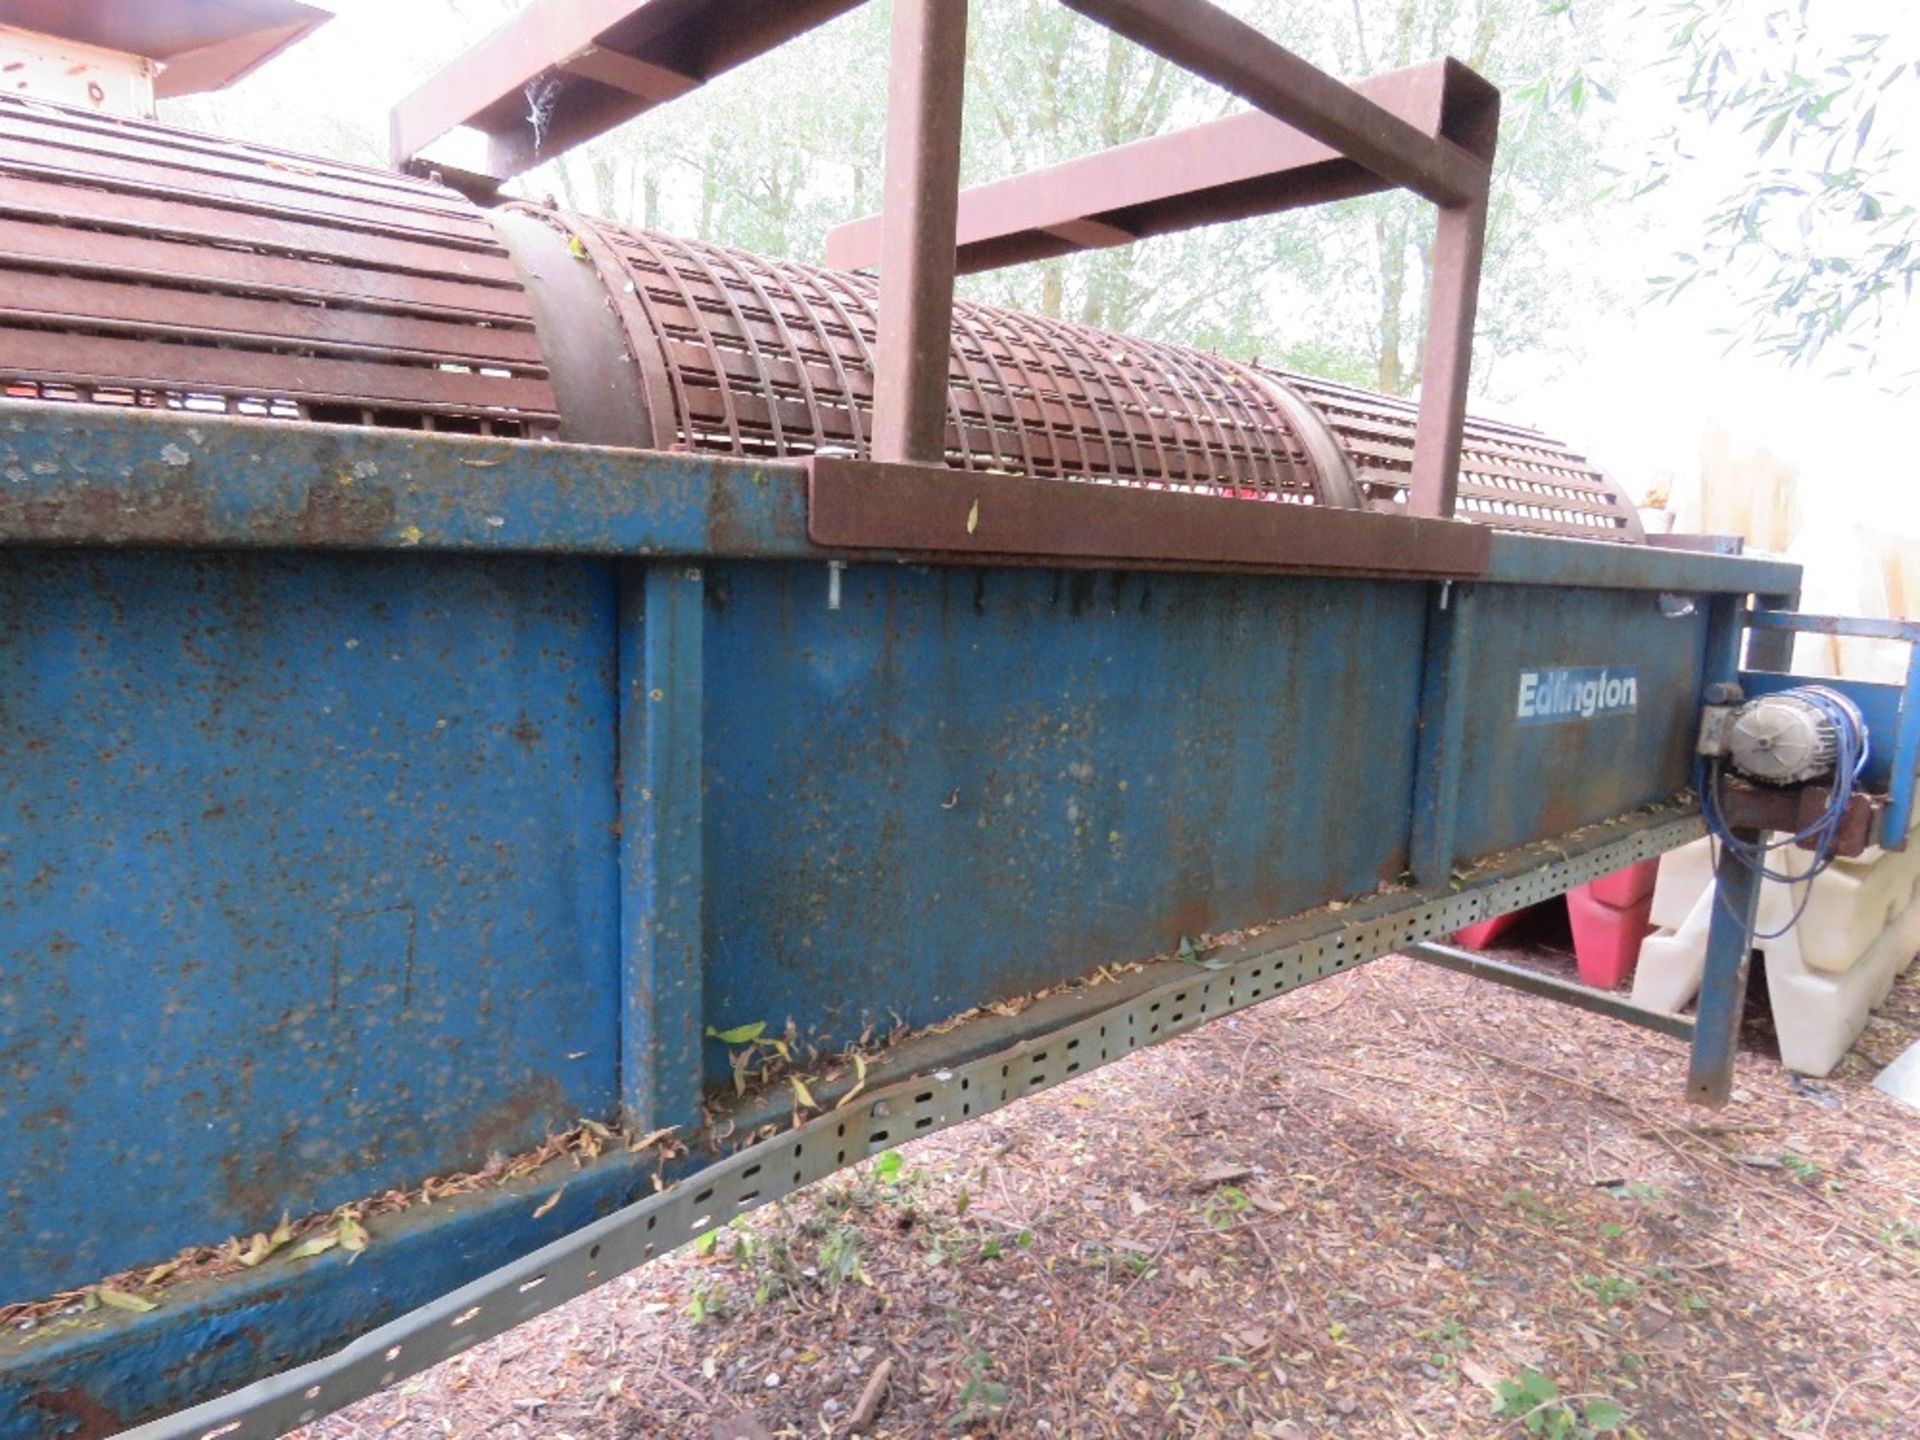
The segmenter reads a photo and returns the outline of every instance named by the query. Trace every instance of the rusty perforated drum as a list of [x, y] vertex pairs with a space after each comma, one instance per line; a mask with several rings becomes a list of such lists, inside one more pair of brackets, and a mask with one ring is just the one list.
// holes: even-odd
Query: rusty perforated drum
[[524, 286], [484, 214], [459, 197], [428, 183], [135, 121], [0, 98], [0, 377], [6, 396], [521, 436], [552, 432], [559, 420]]
[[[520, 204], [489, 214], [434, 183], [134, 121], [0, 97], [0, 386], [11, 397], [618, 444], [768, 459], [866, 451], [871, 422], [877, 289], [872, 279]], [[1170, 345], [965, 301], [955, 305], [946, 445], [952, 467], [1311, 505], [1395, 510], [1404, 504], [1417, 414], [1410, 402]], [[1529, 429], [1469, 418], [1458, 497], [1459, 517], [1510, 530], [1630, 542], [1642, 539], [1635, 507], [1583, 458]]]

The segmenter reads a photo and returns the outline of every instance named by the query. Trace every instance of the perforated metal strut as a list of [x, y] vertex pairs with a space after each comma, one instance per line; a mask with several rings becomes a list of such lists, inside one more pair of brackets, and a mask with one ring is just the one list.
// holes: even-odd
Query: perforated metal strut
[[326, 1414], [470, 1348], [746, 1213], [858, 1160], [967, 1121], [1232, 1012], [1496, 914], [1518, 909], [1698, 838], [1703, 826], [1695, 813], [1607, 827], [1586, 850], [1440, 899], [1375, 909], [1370, 917], [1308, 938], [1255, 941], [1216, 969], [1191, 969], [1118, 1005], [996, 1054], [892, 1084], [706, 1167], [675, 1186], [616, 1212], [356, 1339], [335, 1353], [199, 1406], [124, 1432], [123, 1440], [265, 1440]]

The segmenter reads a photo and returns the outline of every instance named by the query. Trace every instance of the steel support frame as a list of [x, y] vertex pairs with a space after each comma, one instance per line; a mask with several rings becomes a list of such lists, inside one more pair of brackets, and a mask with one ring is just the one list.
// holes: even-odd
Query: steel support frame
[[618, 581], [620, 653], [619, 699], [621, 922], [621, 1025], [620, 1102], [626, 1124], [640, 1133], [671, 1126], [689, 1130], [699, 1121], [704, 971], [703, 823], [704, 571], [699, 565], [664, 561], [622, 566]]
[[[1760, 879], [1729, 851], [1723, 851], [1717, 859], [1713, 884], [1715, 899], [1689, 1057], [1687, 1096], [1691, 1101], [1713, 1107], [1723, 1106], [1729, 1098], [1745, 1004]], [[1709, 602], [1707, 633], [1704, 640], [1703, 679], [1706, 686], [1738, 680], [1746, 617], [1742, 598], [1716, 595]], [[1758, 831], [1735, 831], [1739, 839], [1752, 843], [1761, 839]]]
[[1476, 589], [1471, 585], [1443, 581], [1431, 589], [1423, 656], [1413, 802], [1408, 861], [1418, 886], [1429, 891], [1448, 888], [1457, 851], [1457, 820], [1463, 737], [1476, 632]]
[[[1070, 8], [1245, 99], [1262, 112], [1388, 185], [1407, 188], [1439, 206], [1408, 510], [1417, 517], [1446, 520], [1454, 513], [1497, 117], [1497, 94], [1488, 87], [1455, 138], [1424, 132], [1360, 91], [1319, 70], [1208, 0], [1063, 0]], [[892, 20], [887, 138], [881, 229], [873, 459], [891, 463], [944, 464], [952, 295], [957, 263], [958, 169], [965, 60], [966, 6], [957, 0], [896, 0]], [[501, 167], [510, 174], [691, 87], [704, 77], [662, 62], [674, 50], [707, 48], [706, 71], [740, 62], [851, 6], [851, 0], [808, 0], [784, 19], [754, 26], [716, 49], [712, 33], [728, 28], [728, 0], [605, 0], [574, 8], [544, 0], [396, 107], [393, 118], [395, 162], [407, 164], [432, 137], [524, 104], [538, 83], [586, 82], [595, 91], [534, 135], [534, 153], [523, 153], [525, 137], [495, 141]], [[1125, 232], [1082, 219], [1070, 233], [1093, 243], [1119, 243]], [[1351, 175], [1316, 198], [1355, 192]], [[1195, 188], [1176, 177], [1175, 195]]]
[[966, 5], [946, 0], [896, 0], [893, 7], [883, 199], [872, 455], [879, 462], [939, 464], [944, 462], [964, 75]]

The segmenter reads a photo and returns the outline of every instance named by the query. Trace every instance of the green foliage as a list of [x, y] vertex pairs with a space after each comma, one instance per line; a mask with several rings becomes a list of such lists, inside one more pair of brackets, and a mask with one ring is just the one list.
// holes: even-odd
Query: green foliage
[[1491, 1414], [1494, 1419], [1518, 1423], [1526, 1434], [1543, 1437], [1547, 1440], [1590, 1440], [1597, 1435], [1617, 1430], [1626, 1420], [1626, 1411], [1616, 1402], [1605, 1396], [1573, 1396], [1563, 1398], [1559, 1386], [1539, 1371], [1526, 1370], [1516, 1379], [1499, 1381]]
[[1252, 1200], [1240, 1189], [1233, 1186], [1223, 1186], [1211, 1194], [1203, 1204], [1202, 1215], [1208, 1225], [1216, 1231], [1225, 1231], [1232, 1228], [1238, 1218], [1252, 1209]]
[[1791, 1151], [1784, 1151], [1779, 1157], [1782, 1168], [1802, 1183], [1809, 1183], [1817, 1179], [1821, 1173], [1818, 1164]]
[[[1674, 271], [1651, 281], [1656, 294], [1671, 299], [1709, 276], [1730, 288], [1740, 304], [1740, 321], [1729, 332], [1732, 341], [1798, 364], [1874, 369], [1879, 342], [1907, 315], [1920, 265], [1920, 203], [1904, 144], [1920, 105], [1920, 63], [1885, 34], [1852, 32], [1803, 0], [1668, 0], [1664, 14], [1673, 28], [1669, 68], [1679, 81], [1684, 121], [1671, 131], [1640, 187], [1643, 192], [1686, 178], [1697, 131], [1744, 138], [1753, 160], [1737, 184], [1712, 200], [1698, 245], [1676, 255]], [[1911, 384], [1914, 374], [1882, 377]]]
[[957, 1409], [946, 1419], [947, 1429], [957, 1429], [992, 1417], [1004, 1409], [1008, 1399], [1007, 1386], [989, 1377], [997, 1367], [991, 1356], [979, 1349], [972, 1349], [963, 1362], [965, 1377], [956, 1394]]
[[1576, 1282], [1580, 1288], [1589, 1294], [1603, 1307], [1623, 1306], [1631, 1302], [1639, 1293], [1639, 1282], [1624, 1277], [1607, 1275], [1582, 1275]]

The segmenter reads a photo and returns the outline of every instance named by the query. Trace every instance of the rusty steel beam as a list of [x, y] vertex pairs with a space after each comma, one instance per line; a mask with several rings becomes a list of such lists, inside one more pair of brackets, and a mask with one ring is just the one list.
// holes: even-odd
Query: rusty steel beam
[[957, 205], [965, 57], [966, 5], [958, 0], [896, 0], [893, 9], [883, 197], [872, 453], [878, 461], [944, 462], [954, 280], [954, 230]]
[[[1380, 191], [1390, 184], [1337, 150], [1262, 111], [1253, 110], [968, 189], [961, 194], [956, 228], [958, 270], [969, 273]], [[1490, 152], [1499, 92], [1462, 63], [1449, 58], [1357, 81], [1355, 90], [1425, 135], [1447, 138], [1482, 159]], [[838, 268], [860, 269], [878, 262], [880, 219], [875, 214], [837, 227], [826, 235], [827, 263]]]
[[405, 168], [430, 145], [461, 126], [477, 129], [490, 138], [486, 173], [444, 171], [444, 179], [481, 193], [854, 7], [860, 0], [546, 0], [537, 0], [396, 104], [390, 118], [392, 160]]
[[1392, 185], [1407, 188], [1444, 207], [1465, 204], [1486, 193], [1487, 167], [1484, 161], [1448, 139], [1426, 135], [1348, 85], [1323, 72], [1207, 0], [1063, 0], [1071, 8], [1236, 95], [1349, 158]]
[[808, 536], [821, 547], [1035, 564], [1203, 567], [1466, 580], [1485, 572], [1492, 536], [1487, 528], [1456, 521], [1429, 521], [1358, 510], [1094, 483], [1071, 483], [984, 471], [959, 476], [944, 466], [892, 465], [817, 456], [808, 462]]
[[1409, 513], [1430, 518], [1450, 518], [1455, 510], [1488, 203], [1484, 195], [1468, 203], [1439, 210], [1434, 244], [1418, 418], [1408, 494]]

